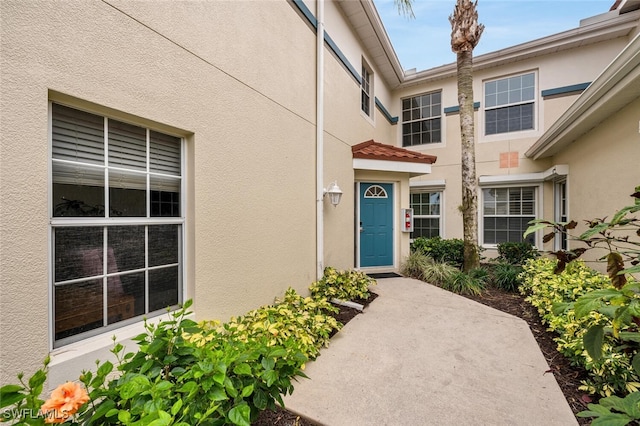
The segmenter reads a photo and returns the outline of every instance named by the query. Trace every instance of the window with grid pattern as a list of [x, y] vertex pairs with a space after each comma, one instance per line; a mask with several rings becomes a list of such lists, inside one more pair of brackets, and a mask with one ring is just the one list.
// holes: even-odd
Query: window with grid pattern
[[442, 109], [441, 100], [441, 92], [435, 92], [407, 98], [402, 100], [402, 143], [404, 147], [424, 144], [439, 143], [442, 141], [441, 134], [441, 113]]
[[441, 195], [442, 197], [442, 192], [412, 192], [410, 196], [410, 206], [413, 210], [414, 214], [414, 230], [409, 237], [412, 239], [420, 237], [432, 238], [430, 237], [440, 236]]
[[361, 94], [361, 109], [367, 116], [371, 117], [371, 73], [369, 69], [368, 69], [363, 62], [362, 67], [362, 71]]
[[54, 346], [59, 346], [139, 320], [145, 315], [165, 312], [166, 308], [178, 305], [182, 300], [183, 236], [184, 216], [181, 206], [182, 182], [182, 142], [181, 138], [58, 104], [51, 103], [52, 198], [51, 225], [53, 274]]
[[511, 188], [483, 188], [483, 206], [484, 244], [497, 244], [505, 242], [520, 242], [527, 241], [534, 245], [534, 235], [530, 234], [527, 239], [523, 239], [523, 235], [528, 227], [528, 222], [535, 219], [536, 205], [536, 187], [513, 187]]
[[484, 89], [485, 129], [485, 135], [499, 134], [534, 129], [535, 83], [535, 73], [529, 73], [521, 75], [485, 82]]

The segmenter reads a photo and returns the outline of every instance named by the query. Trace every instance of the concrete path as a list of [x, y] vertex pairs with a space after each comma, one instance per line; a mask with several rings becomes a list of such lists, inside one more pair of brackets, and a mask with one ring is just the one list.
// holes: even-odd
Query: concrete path
[[295, 393], [284, 399], [287, 409], [318, 423], [329, 426], [428, 425], [577, 425], [576, 420], [552, 374], [547, 372], [548, 366], [525, 321], [425, 283], [409, 278], [379, 279], [373, 290], [380, 295], [362, 314], [355, 317], [332, 339], [330, 347], [323, 350], [321, 356], [307, 365], [305, 372], [311, 379], [295, 383]]

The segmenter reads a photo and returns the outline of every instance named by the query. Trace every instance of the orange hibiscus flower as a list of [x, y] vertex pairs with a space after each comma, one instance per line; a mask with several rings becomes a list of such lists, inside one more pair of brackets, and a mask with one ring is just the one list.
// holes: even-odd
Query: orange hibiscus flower
[[46, 423], [62, 423], [67, 420], [70, 416], [76, 413], [80, 407], [88, 401], [89, 397], [86, 391], [80, 384], [72, 382], [67, 382], [57, 387], [51, 394], [51, 398], [44, 403], [41, 408], [41, 412], [44, 414]]

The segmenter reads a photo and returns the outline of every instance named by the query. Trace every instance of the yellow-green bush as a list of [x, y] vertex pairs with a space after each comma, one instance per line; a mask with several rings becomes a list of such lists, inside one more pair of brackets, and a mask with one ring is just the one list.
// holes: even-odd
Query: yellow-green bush
[[584, 347], [583, 338], [589, 328], [596, 325], [611, 326], [611, 318], [595, 310], [582, 318], [577, 318], [572, 304], [579, 298], [588, 292], [600, 289], [613, 288], [608, 277], [589, 268], [581, 261], [575, 261], [568, 264], [563, 272], [559, 274], [554, 273], [557, 261], [546, 258], [540, 258], [526, 262], [521, 278], [523, 282], [521, 292], [527, 296], [526, 300], [537, 308], [542, 320], [550, 329], [559, 335], [555, 340], [558, 345], [558, 350], [575, 364], [585, 368], [590, 378], [582, 383], [581, 389], [593, 394], [608, 396], [615, 394], [624, 394], [638, 390], [640, 382], [631, 365], [631, 359], [635, 355], [620, 347], [620, 343], [612, 335], [605, 335], [603, 345], [603, 357], [595, 362], [588, 354]]
[[370, 297], [369, 286], [377, 284], [375, 279], [369, 277], [364, 272], [353, 270], [349, 270], [339, 271], [332, 267], [326, 267], [322, 279], [312, 284], [309, 289], [314, 299], [326, 299], [330, 300], [334, 298], [342, 300], [366, 299]]
[[339, 311], [325, 299], [314, 299], [310, 297], [302, 297], [293, 289], [289, 288], [282, 299], [277, 300], [273, 305], [267, 305], [251, 311], [242, 316], [231, 318], [229, 322], [222, 324], [218, 321], [203, 321], [198, 324], [206, 330], [211, 330], [215, 332], [191, 336], [193, 340], [203, 342], [215, 339], [219, 335], [243, 342], [260, 339], [266, 342], [267, 346], [281, 345], [291, 352], [300, 352], [310, 359], [315, 359], [318, 355], [321, 348], [328, 345], [331, 333], [341, 329], [342, 324], [328, 314]]

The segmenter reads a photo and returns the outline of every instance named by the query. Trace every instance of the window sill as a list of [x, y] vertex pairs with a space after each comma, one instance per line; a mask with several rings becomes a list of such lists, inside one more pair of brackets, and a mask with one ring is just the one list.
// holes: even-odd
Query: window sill
[[[113, 330], [53, 349], [50, 353], [51, 360], [50, 365], [51, 367], [68, 362], [96, 351], [108, 351], [112, 349], [115, 343], [120, 343], [146, 332], [144, 325], [144, 320], [139, 322]], [[171, 315], [167, 313], [147, 319], [148, 322], [156, 323], [172, 319]], [[126, 352], [134, 351], [136, 347], [127, 347]]]

